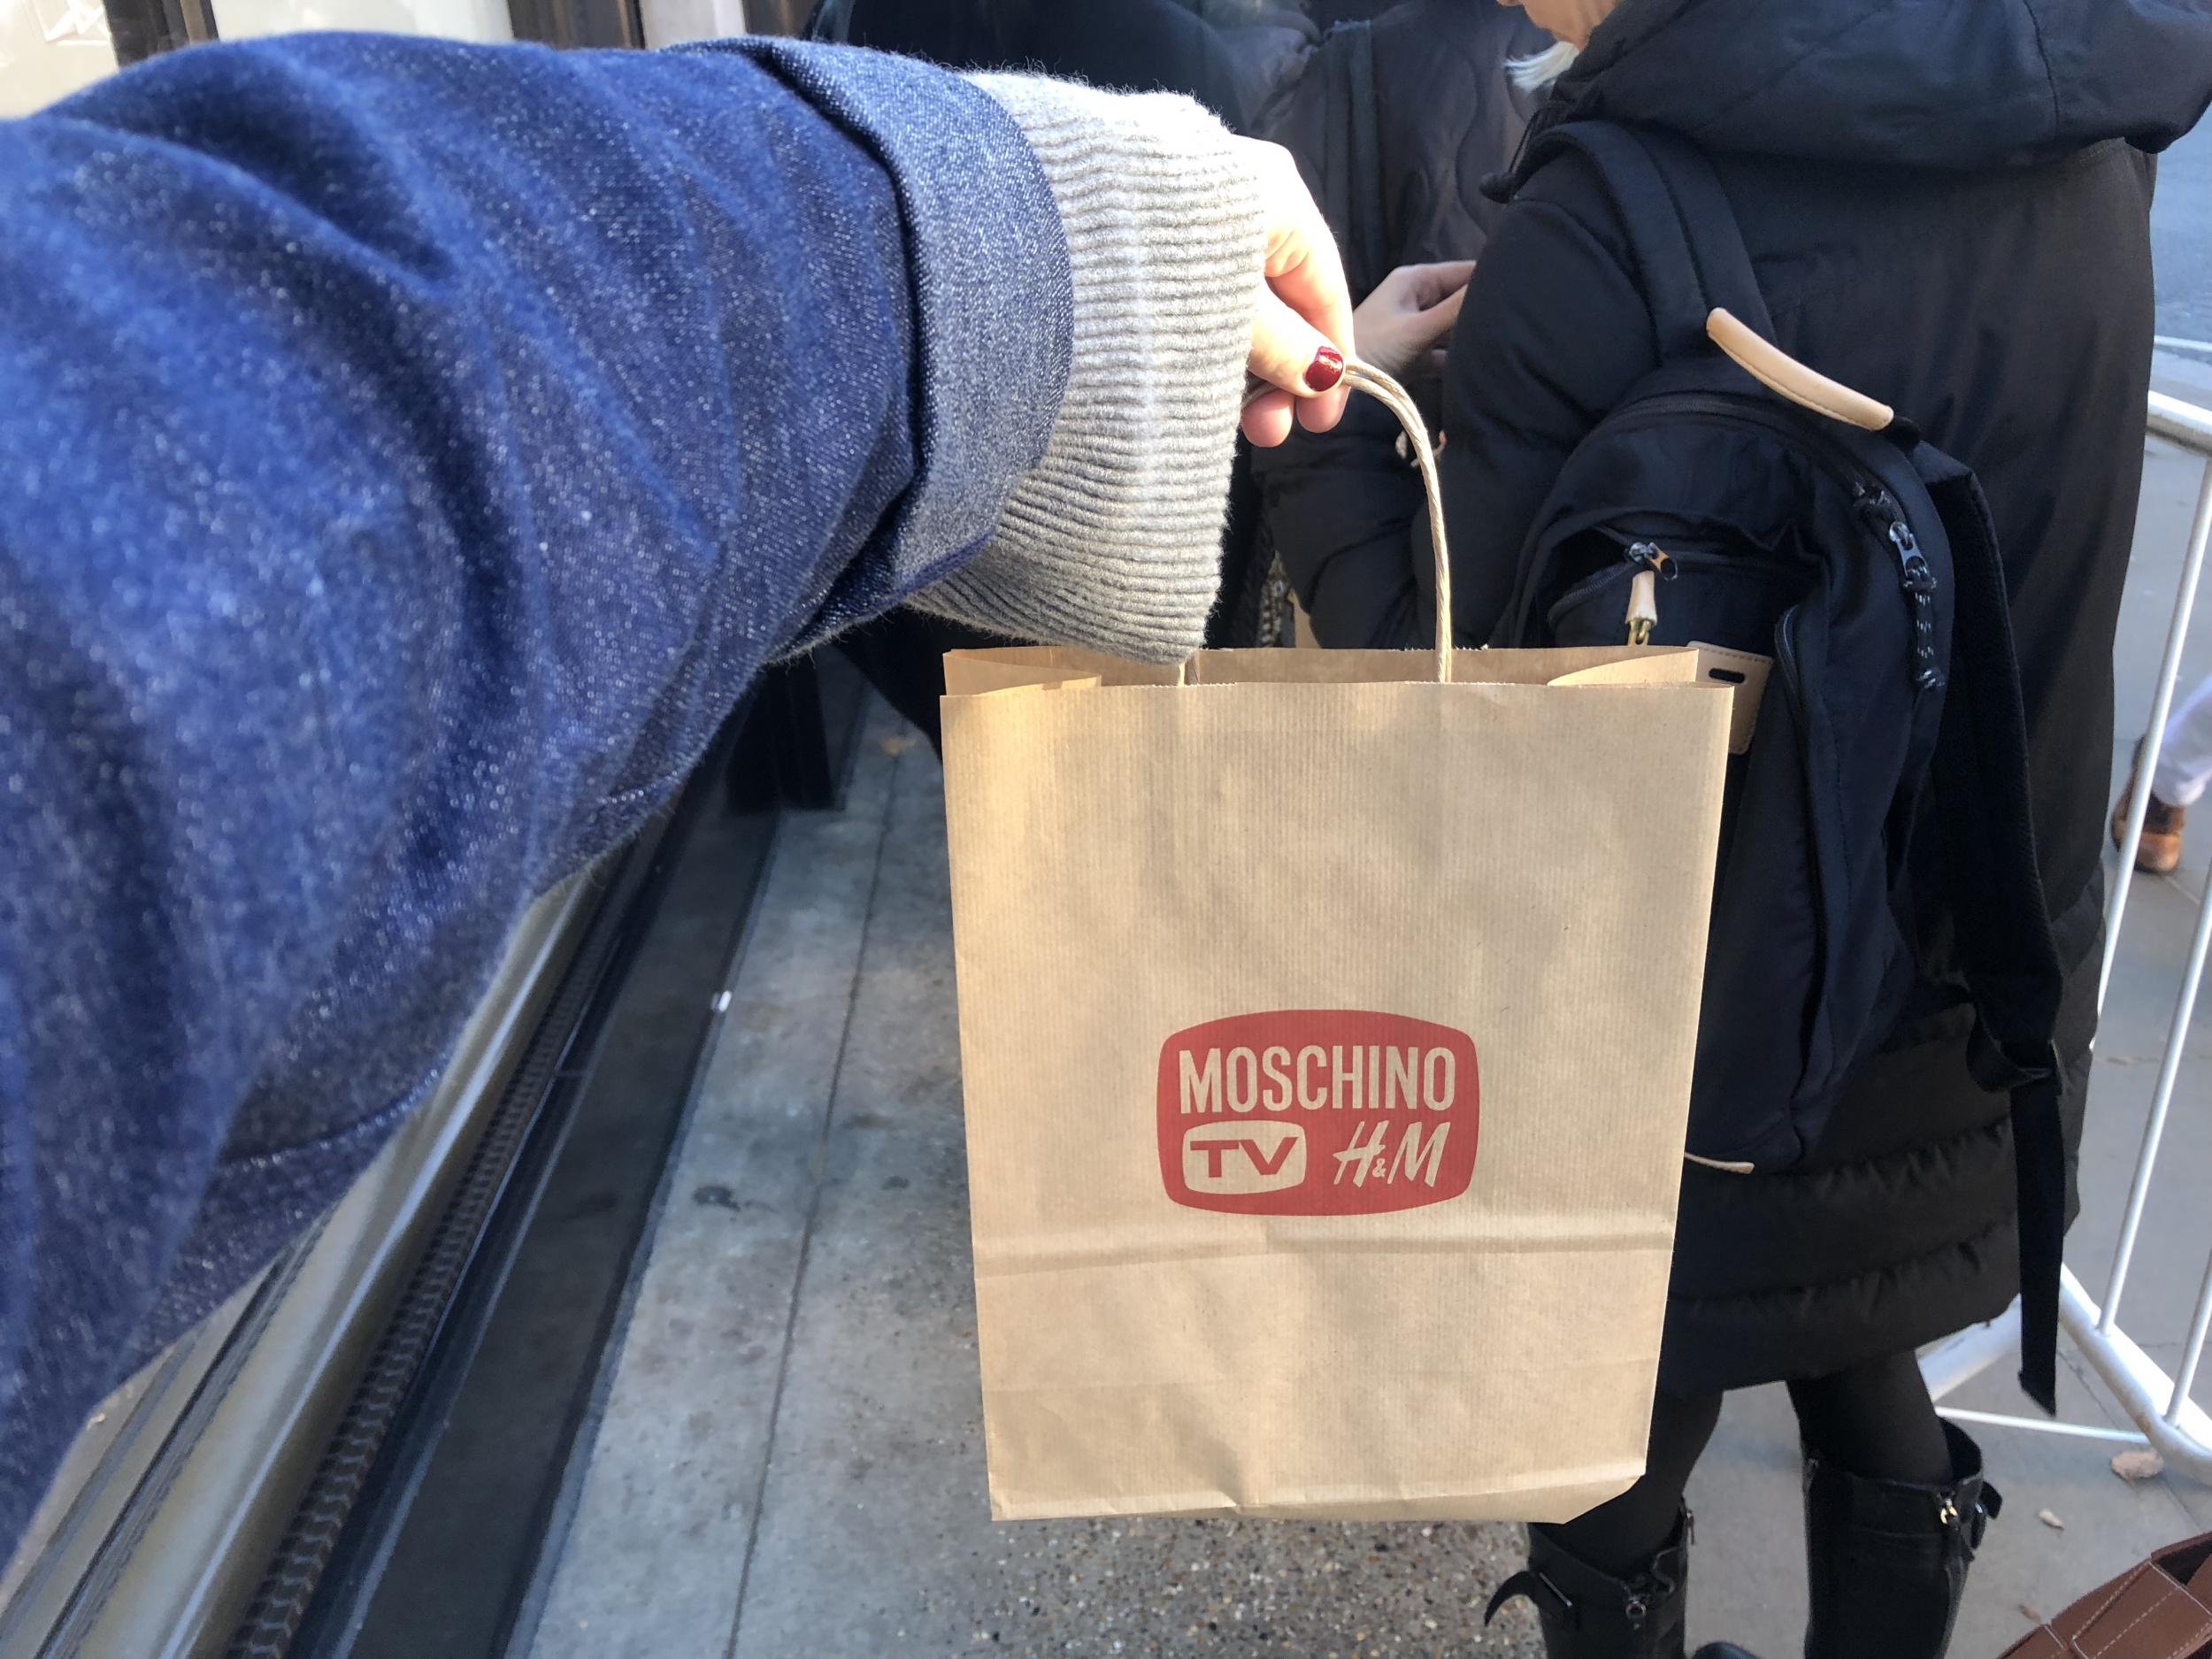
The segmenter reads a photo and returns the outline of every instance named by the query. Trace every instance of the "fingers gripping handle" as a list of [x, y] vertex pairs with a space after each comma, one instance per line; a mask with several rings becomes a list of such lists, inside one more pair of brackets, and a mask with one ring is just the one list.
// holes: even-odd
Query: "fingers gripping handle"
[[1404, 388], [1389, 375], [1356, 358], [1347, 363], [1344, 382], [1368, 394], [1386, 407], [1404, 428], [1423, 480], [1432, 532], [1435, 569], [1436, 641], [1436, 678], [1440, 684], [1451, 681], [1454, 643], [1451, 576], [1443, 508], [1434, 454], [1423, 417]]

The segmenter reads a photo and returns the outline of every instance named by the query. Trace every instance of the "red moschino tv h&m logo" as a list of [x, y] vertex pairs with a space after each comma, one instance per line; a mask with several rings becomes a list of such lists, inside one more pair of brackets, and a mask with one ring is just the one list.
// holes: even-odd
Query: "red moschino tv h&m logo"
[[1167, 1195], [1180, 1205], [1233, 1213], [1317, 1217], [1373, 1214], [1438, 1203], [1463, 1194], [1471, 1182], [1477, 1148], [1479, 1088], [1475, 1046], [1465, 1033], [1435, 1023], [1378, 1012], [1317, 1010], [1242, 1015], [1192, 1027], [1170, 1038], [1161, 1052], [1157, 1088], [1158, 1153]]

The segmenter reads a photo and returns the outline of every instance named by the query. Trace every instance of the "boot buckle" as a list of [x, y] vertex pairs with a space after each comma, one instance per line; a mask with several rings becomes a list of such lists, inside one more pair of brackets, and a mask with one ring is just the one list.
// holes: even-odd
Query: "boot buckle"
[[1556, 1617], [1571, 1617], [1576, 1607], [1572, 1600], [1541, 1571], [1532, 1567], [1515, 1574], [1499, 1586], [1485, 1609], [1484, 1624], [1487, 1628], [1505, 1604], [1524, 1596], [1536, 1603], [1540, 1610], [1552, 1609]]

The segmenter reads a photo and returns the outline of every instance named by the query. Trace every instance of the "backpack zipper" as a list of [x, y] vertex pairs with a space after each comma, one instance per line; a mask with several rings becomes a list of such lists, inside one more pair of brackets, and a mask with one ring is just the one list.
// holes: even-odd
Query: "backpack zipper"
[[1618, 544], [1620, 558], [1574, 580], [1552, 598], [1544, 614], [1548, 626], [1555, 622], [1562, 611], [1599, 602], [1617, 585], [1622, 594], [1612, 602], [1622, 603], [1622, 639], [1630, 645], [1651, 643], [1651, 638], [1635, 638], [1632, 626], [1647, 614], [1632, 588], [1639, 578], [1647, 574], [1655, 580], [1647, 610], [1655, 632], [1658, 618], [1657, 585], [1705, 571], [1724, 571], [1747, 580], [1779, 583], [1787, 578], [1768, 563], [1747, 557], [1732, 556], [1701, 546], [1668, 553], [1657, 541], [1601, 524], [1590, 529]]
[[1938, 659], [1934, 637], [1936, 580], [1901, 508], [1885, 488], [1861, 497], [1862, 511], [1879, 526], [1897, 556], [1900, 571], [1900, 587], [1912, 609], [1915, 634], [1913, 683], [1917, 690], [1929, 691], [1942, 687], [1945, 679]]

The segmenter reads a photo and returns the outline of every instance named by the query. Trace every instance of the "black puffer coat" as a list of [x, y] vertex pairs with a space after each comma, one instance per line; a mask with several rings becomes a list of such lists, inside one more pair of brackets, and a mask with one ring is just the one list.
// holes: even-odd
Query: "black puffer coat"
[[1113, 89], [1178, 91], [1206, 104], [1236, 131], [1251, 131], [1257, 111], [1279, 86], [1294, 76], [1320, 34], [1293, 0], [852, 0], [836, 38], [965, 69], [1018, 69], [1075, 77]]
[[[2003, 547], [2026, 686], [2034, 824], [2047, 892], [2072, 976], [2062, 1041], [2071, 1060], [2069, 1144], [2078, 1148], [2101, 906], [2101, 827], [2113, 723], [2110, 657], [2139, 483], [2153, 318], [2147, 223], [2155, 151], [2195, 123], [2212, 96], [2212, 6], [2160, 0], [1624, 0], [1538, 119], [1604, 116], [1672, 128], [1711, 153], [1738, 211], [1783, 348], [1897, 407], [1981, 475]], [[1915, 1013], [1837, 1112], [1829, 1138], [1801, 1171], [1768, 1177], [1686, 1171], [1663, 1380], [1678, 1393], [1812, 1375], [1917, 1345], [2002, 1310], [2017, 1286], [2008, 1102], [1973, 1086], [1962, 1059], [1966, 1018], [1933, 964]], [[1527, 180], [1492, 235], [1459, 324], [1446, 376], [1444, 469], [1461, 638], [1483, 641], [1496, 625], [1525, 532], [1570, 449], [1656, 359], [1625, 238], [1586, 165], [1569, 156]], [[1431, 602], [1425, 525], [1416, 526], [1412, 557], [1353, 538], [1292, 572], [1327, 643], [1417, 643]], [[1402, 472], [1397, 523], [1410, 519], [1418, 487]]]
[[[1332, 37], [1263, 113], [1263, 134], [1289, 148], [1345, 251], [1356, 301], [1399, 265], [1478, 258], [1503, 207], [1482, 195], [1482, 181], [1508, 165], [1541, 96], [1513, 88], [1506, 73], [1509, 59], [1537, 54], [1551, 42], [1520, 12], [1482, 0], [1406, 0], [1375, 17], [1371, 27], [1374, 141], [1371, 158], [1355, 137], [1351, 80], [1362, 71], [1343, 35]], [[1406, 541], [1419, 498], [1407, 495], [1392, 417], [1365, 399], [1354, 399], [1341, 438], [1295, 432], [1284, 446], [1251, 456], [1265, 531], [1286, 570], [1307, 570], [1340, 588], [1371, 586], [1370, 559], [1389, 578], [1402, 571]], [[1407, 379], [1417, 401], [1433, 419], [1441, 398], [1435, 377], [1415, 374]]]
[[1261, 132], [1290, 150], [1344, 244], [1357, 241], [1352, 221], [1361, 204], [1342, 203], [1345, 196], [1367, 196], [1386, 254], [1376, 268], [1348, 270], [1357, 298], [1396, 265], [1475, 257], [1503, 209], [1481, 193], [1482, 180], [1507, 165], [1542, 96], [1514, 88], [1506, 72], [1509, 60], [1542, 51], [1551, 40], [1522, 13], [1483, 0], [1402, 0], [1366, 24], [1371, 49], [1375, 155], [1364, 177], [1350, 157], [1348, 35], [1329, 39], [1259, 113]]

